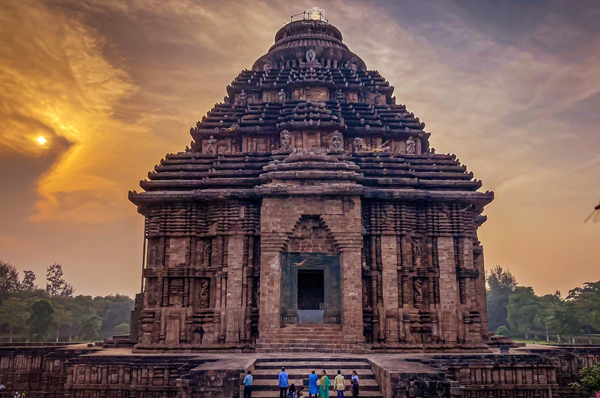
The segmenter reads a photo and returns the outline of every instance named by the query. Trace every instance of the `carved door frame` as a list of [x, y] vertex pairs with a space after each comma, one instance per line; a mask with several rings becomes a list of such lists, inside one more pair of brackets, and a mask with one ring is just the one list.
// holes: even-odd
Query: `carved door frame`
[[286, 252], [281, 254], [281, 324], [298, 324], [298, 270], [316, 270], [324, 272], [324, 324], [341, 324], [341, 285], [340, 258], [339, 254], [325, 253], [316, 253]]

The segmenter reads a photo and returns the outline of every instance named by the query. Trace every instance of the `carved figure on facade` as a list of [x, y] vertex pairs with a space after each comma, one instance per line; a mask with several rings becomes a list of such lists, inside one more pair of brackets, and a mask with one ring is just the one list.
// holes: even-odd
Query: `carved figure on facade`
[[202, 308], [209, 308], [210, 302], [210, 283], [209, 279], [205, 278], [201, 279], [200, 280], [200, 300], [199, 307]]
[[421, 308], [423, 304], [423, 290], [422, 285], [423, 283], [421, 279], [417, 278], [415, 278], [413, 282], [414, 300], [414, 307], [417, 308]]
[[240, 127], [239, 124], [235, 123], [230, 126], [230, 127], [225, 130], [228, 132], [233, 132], [235, 131]]
[[212, 154], [212, 153], [216, 153], [217, 140], [212, 136], [209, 137], [207, 148], [207, 153]]
[[278, 96], [281, 103], [282, 101], [282, 103], [286, 101], [287, 97], [286, 93], [285, 93], [284, 89], [282, 89], [278, 92]]
[[377, 91], [376, 90], [374, 97], [374, 103], [375, 105], [379, 105], [380, 103], [381, 93], [380, 93]]
[[406, 154], [410, 155], [414, 155], [416, 153], [416, 149], [415, 142], [412, 137], [413, 136], [410, 136], [407, 141], [406, 144]]
[[309, 49], [306, 53], [306, 59], [308, 63], [310, 63], [314, 62], [316, 57], [316, 53], [314, 49]]
[[212, 246], [210, 242], [206, 242], [204, 245], [203, 252], [202, 263], [203, 267], [207, 268], [211, 267], [211, 262]]
[[200, 325], [194, 329], [193, 334], [193, 343], [196, 345], [201, 345], [203, 341], [205, 333], [203, 326], [204, 325]]
[[354, 146], [354, 150], [355, 152], [359, 152], [363, 151], [364, 142], [362, 138], [358, 137], [357, 136], [354, 140], [353, 144]]
[[341, 88], [336, 90], [335, 95], [336, 100], [337, 100], [341, 103], [345, 103], [346, 101], [346, 96]]
[[411, 243], [412, 247], [413, 266], [418, 267], [421, 265], [422, 254], [419, 240], [415, 239], [412, 239]]
[[336, 130], [337, 131], [334, 131], [332, 136], [333, 146], [334, 149], [342, 149], [342, 143], [343, 137], [342, 133]]
[[241, 92], [239, 95], [239, 105], [244, 106], [248, 105], [247, 104], [247, 101], [248, 97], [244, 90], [241, 90]]
[[290, 132], [286, 129], [287, 130], [283, 130], [280, 134], [280, 148], [283, 150], [290, 150], [291, 146], [291, 136]]

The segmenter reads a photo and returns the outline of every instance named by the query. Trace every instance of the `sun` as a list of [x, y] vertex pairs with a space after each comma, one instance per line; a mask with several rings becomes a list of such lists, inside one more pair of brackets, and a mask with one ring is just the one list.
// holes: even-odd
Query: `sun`
[[47, 143], [47, 139], [43, 136], [39, 135], [41, 136], [36, 137], [35, 141], [41, 146], [45, 145]]

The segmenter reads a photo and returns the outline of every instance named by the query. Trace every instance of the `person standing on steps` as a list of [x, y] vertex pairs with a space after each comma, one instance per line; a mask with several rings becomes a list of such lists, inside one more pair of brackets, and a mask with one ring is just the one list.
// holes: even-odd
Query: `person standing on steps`
[[244, 388], [244, 393], [243, 397], [246, 398], [251, 398], [253, 377], [250, 370], [248, 370], [247, 374], [245, 377], [243, 382], [245, 387]]
[[323, 370], [321, 378], [319, 381], [319, 397], [322, 398], [328, 398], [329, 396], [329, 391], [331, 384], [331, 383], [327, 375], [325, 370]]
[[309, 374], [308, 380], [309, 398], [313, 397], [317, 398], [318, 393], [319, 389], [317, 381], [318, 381], [318, 376], [316, 375], [314, 369], [310, 375]]
[[285, 367], [282, 367], [279, 376], [279, 378], [280, 398], [286, 398], [288, 386], [289, 386], [289, 379], [288, 375], [285, 371]]
[[359, 393], [359, 378], [356, 371], [354, 371], [353, 370], [351, 379], [352, 391], [352, 396], [353, 398], [357, 398]]
[[337, 393], [338, 398], [344, 398], [344, 392], [346, 387], [345, 383], [345, 379], [343, 375], [341, 374], [341, 370], [337, 370], [337, 375], [334, 380], [334, 390], [338, 392]]
[[289, 387], [289, 392], [288, 390], [287, 397], [285, 398], [297, 398], [297, 394], [295, 385], [293, 384], [292, 383]]

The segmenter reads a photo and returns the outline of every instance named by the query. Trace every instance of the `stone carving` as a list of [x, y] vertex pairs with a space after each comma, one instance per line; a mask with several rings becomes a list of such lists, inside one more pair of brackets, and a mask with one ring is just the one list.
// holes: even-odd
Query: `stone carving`
[[193, 332], [193, 343], [196, 345], [201, 345], [204, 338], [205, 331], [204, 330], [202, 325], [199, 325]]
[[248, 97], [244, 90], [243, 89], [239, 95], [239, 105], [244, 106], [248, 105], [247, 104], [247, 99]]
[[210, 302], [210, 283], [209, 279], [203, 278], [204, 279], [200, 279], [200, 300], [199, 307], [202, 308], [209, 308]]
[[368, 307], [369, 299], [369, 294], [367, 285], [363, 279], [362, 288], [362, 302], [363, 308], [367, 308]]
[[279, 99], [282, 103], [286, 101], [286, 94], [282, 88], [278, 93]]
[[212, 153], [216, 153], [216, 149], [217, 141], [213, 136], [210, 136], [209, 141], [208, 139], [207, 153], [212, 154]]
[[345, 68], [348, 69], [355, 71], [357, 70], [356, 60], [354, 59], [350, 60], [352, 61], [347, 61], [344, 65]]
[[337, 89], [335, 93], [336, 100], [337, 100], [342, 103], [346, 102], [346, 97], [342, 89]]
[[416, 153], [415, 150], [415, 142], [412, 137], [413, 136], [410, 136], [407, 141], [406, 144], [406, 153], [409, 155], [413, 155]]
[[204, 246], [203, 253], [203, 259], [202, 257], [203, 263], [203, 267], [211, 267], [211, 262], [212, 246], [210, 242], [206, 242]]
[[354, 148], [355, 152], [359, 152], [363, 151], [363, 139], [359, 137], [356, 137], [354, 140]]
[[423, 302], [423, 296], [422, 281], [419, 279], [414, 279], [413, 283], [414, 297], [414, 306], [415, 308], [419, 308], [422, 306]]
[[225, 130], [228, 132], [233, 132], [235, 131], [240, 127], [239, 124], [235, 123], [230, 126], [230, 127]]
[[306, 52], [306, 56], [307, 62], [311, 63], [315, 61], [316, 55], [316, 51], [315, 53], [314, 49], [310, 49]]
[[380, 103], [381, 93], [377, 92], [376, 91], [374, 98], [374, 103], [375, 105], [379, 105]]
[[284, 130], [280, 133], [280, 137], [281, 149], [288, 150], [290, 150], [291, 146], [291, 135], [289, 131], [288, 130]]
[[413, 239], [411, 243], [412, 245], [412, 254], [413, 266], [418, 267], [420, 267], [422, 262], [422, 258], [421, 243], [418, 239]]
[[337, 130], [333, 132], [332, 142], [333, 140], [333, 148], [336, 149], [342, 149], [342, 145], [343, 135]]

